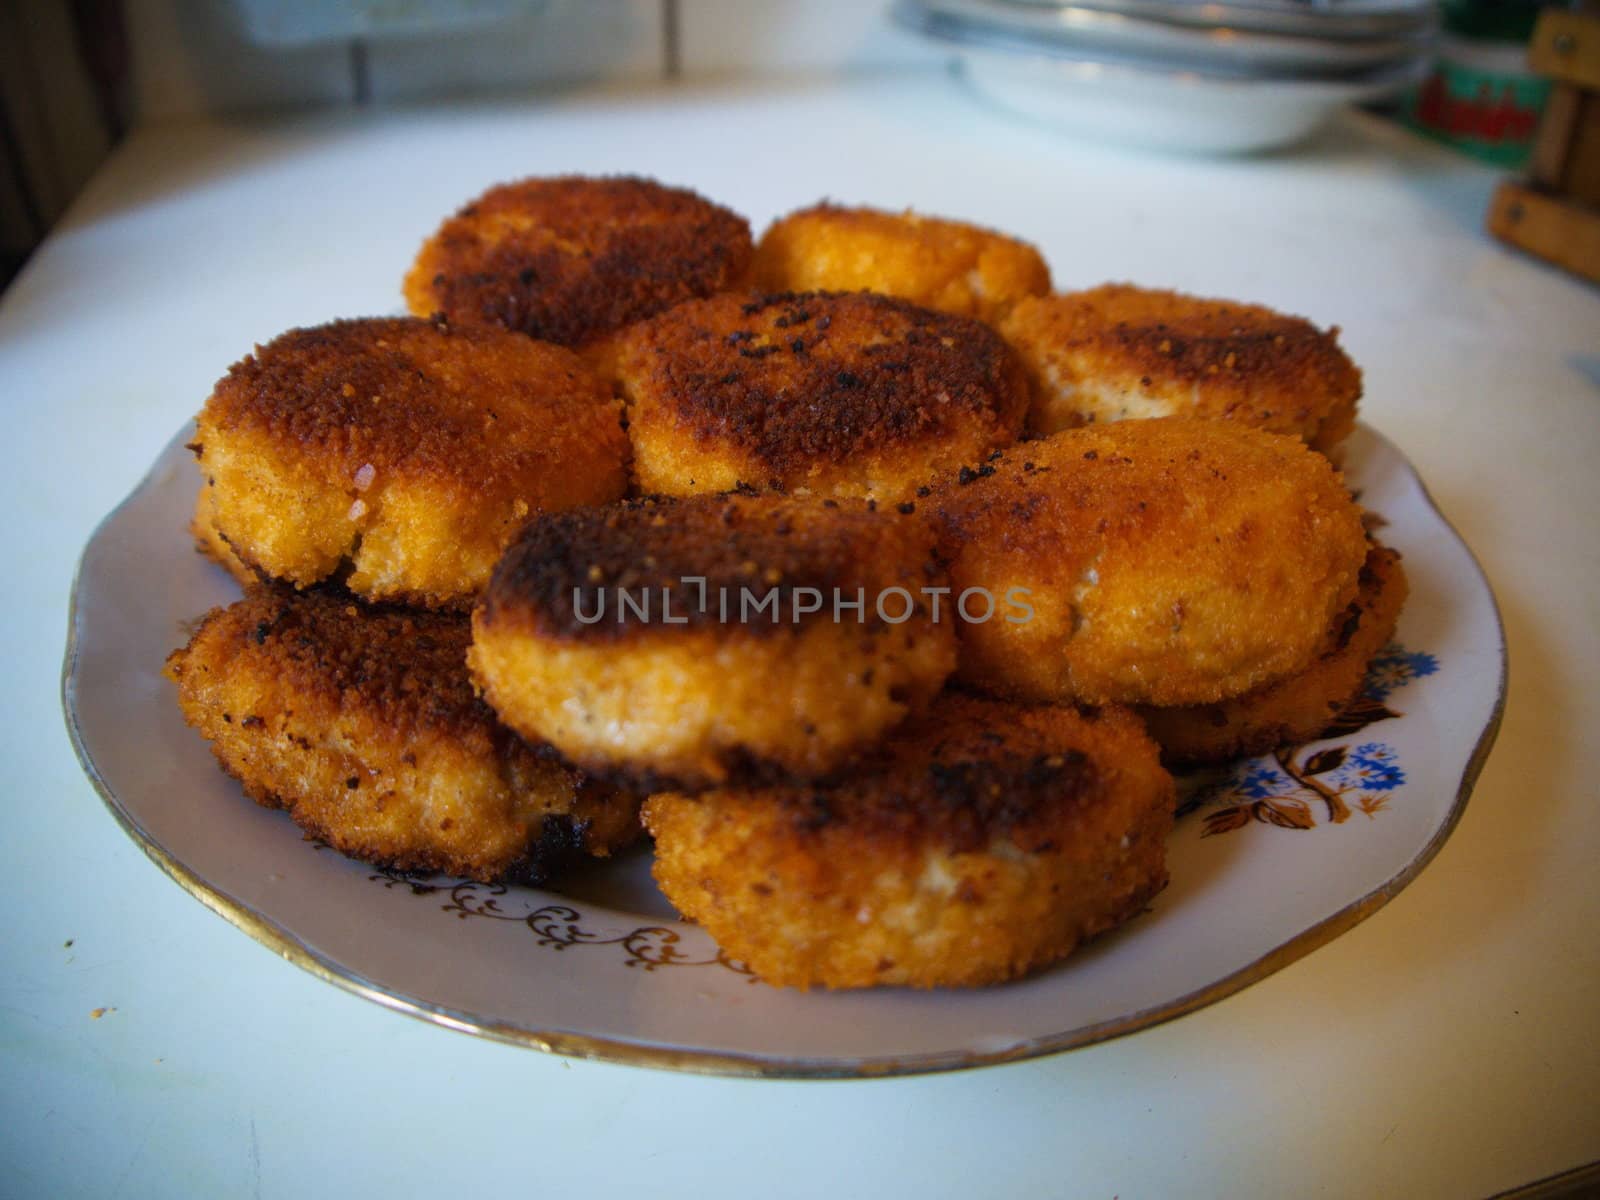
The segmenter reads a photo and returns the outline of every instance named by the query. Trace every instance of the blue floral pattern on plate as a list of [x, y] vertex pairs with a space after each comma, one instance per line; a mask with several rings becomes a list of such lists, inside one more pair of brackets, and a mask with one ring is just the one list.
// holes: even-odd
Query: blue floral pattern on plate
[[[1208, 807], [1202, 837], [1225, 833], [1255, 822], [1302, 831], [1322, 823], [1341, 824], [1356, 810], [1371, 818], [1383, 811], [1407, 777], [1394, 746], [1382, 741], [1368, 741], [1353, 745], [1290, 744], [1279, 748], [1269, 756], [1242, 760], [1225, 769], [1221, 779], [1213, 775], [1194, 786], [1180, 806], [1180, 815]], [[1348, 737], [1377, 722], [1402, 716], [1388, 705], [1389, 698], [1418, 679], [1437, 674], [1440, 665], [1434, 655], [1391, 643], [1371, 661], [1360, 695], [1343, 710], [1318, 741]]]

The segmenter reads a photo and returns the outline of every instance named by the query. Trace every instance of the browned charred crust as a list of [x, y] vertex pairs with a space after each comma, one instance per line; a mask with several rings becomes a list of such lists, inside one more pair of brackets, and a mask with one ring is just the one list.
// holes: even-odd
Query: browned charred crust
[[1100, 335], [1133, 365], [1186, 383], [1209, 379], [1221, 372], [1287, 388], [1299, 382], [1308, 372], [1326, 376], [1353, 374], [1353, 368], [1337, 346], [1338, 327], [1323, 332], [1304, 319], [1219, 302], [1181, 316], [1145, 323], [1118, 322]]
[[1081, 723], [1106, 721], [1109, 735], [1149, 745], [1130, 711], [1115, 707], [1087, 712], [1069, 707], [1018, 705], [947, 691], [926, 715], [899, 728], [851, 769], [821, 782], [775, 781], [760, 793], [785, 814], [793, 835], [803, 839], [837, 828], [848, 828], [853, 839], [900, 845], [935, 845], [955, 853], [983, 850], [998, 836], [1029, 853], [1057, 849], [1052, 840], [1076, 810], [1091, 812], [1110, 802], [1116, 786], [1115, 769], [1073, 744], [1082, 740]]
[[542, 423], [570, 420], [585, 398], [600, 412], [614, 404], [605, 385], [590, 375], [572, 352], [494, 330], [458, 328], [444, 322], [403, 318], [367, 318], [287, 331], [234, 365], [216, 387], [202, 415], [202, 430], [257, 432], [330, 470], [351, 474], [364, 469], [473, 486], [486, 478], [518, 478], [546, 463], [548, 444], [529, 430]]
[[742, 743], [720, 747], [717, 754], [718, 778], [714, 781], [703, 773], [680, 773], [628, 761], [611, 761], [568, 754], [545, 742], [527, 742], [536, 756], [560, 765], [596, 783], [630, 795], [644, 796], [662, 792], [696, 794], [723, 788], [783, 788], [808, 789], [844, 781], [854, 773], [853, 760], [823, 775], [801, 773]]
[[571, 176], [528, 180], [495, 186], [447, 220], [423, 249], [406, 287], [413, 311], [426, 312], [429, 305], [460, 323], [493, 325], [564, 345], [581, 345], [685, 301], [741, 284], [753, 254], [750, 229], [744, 218], [688, 190], [634, 177], [591, 178]]
[[950, 430], [957, 421], [980, 416], [1004, 425], [1018, 419], [1027, 402], [1027, 385], [1019, 362], [995, 331], [973, 319], [935, 312], [895, 298], [868, 293], [790, 293], [760, 297], [718, 296], [674, 309], [630, 332], [623, 357], [623, 385], [630, 399], [659, 407], [701, 445], [733, 445], [752, 455], [778, 479], [815, 462], [843, 463], [855, 455], [909, 444]]
[[1105, 706], [1093, 719], [1069, 707], [1028, 707], [945, 692], [925, 715], [902, 726], [849, 777], [834, 784], [771, 789], [722, 789], [699, 798], [672, 793], [652, 795], [644, 807], [644, 822], [657, 838], [654, 876], [672, 902], [768, 982], [803, 987], [978, 985], [1009, 979], [1068, 954], [1082, 941], [1133, 915], [1166, 881], [1165, 842], [1173, 820], [1174, 787], [1141, 723], [1127, 709]]
[[[190, 645], [235, 646], [298, 695], [335, 705], [359, 705], [376, 720], [398, 733], [421, 730], [485, 746], [493, 739], [515, 738], [474, 693], [465, 665], [470, 638], [470, 621], [458, 614], [362, 605], [333, 588], [294, 593], [266, 586], [247, 595], [243, 601], [207, 614]], [[169, 656], [168, 671], [181, 676], [189, 648]], [[245, 721], [251, 714], [235, 714]]]
[[540, 823], [538, 836], [523, 856], [505, 870], [503, 881], [537, 885], [546, 882], [568, 864], [585, 857], [590, 821], [563, 813], [545, 815]]
[[983, 760], [933, 761], [920, 774], [877, 774], [824, 786], [779, 792], [779, 799], [798, 830], [812, 832], [846, 820], [856, 833], [870, 837], [928, 838], [953, 852], [973, 852], [986, 847], [995, 836], [1006, 835], [1023, 851], [1047, 849], [1033, 828], [1043, 812], [1058, 820], [1061, 805], [1090, 805], [1104, 794], [1096, 768], [1082, 752], [1074, 750], [1063, 754], [1009, 755]]
[[[852, 600], [865, 588], [864, 638], [891, 627], [876, 620], [874, 602], [878, 587], [904, 585], [921, 608], [920, 584], [939, 576], [928, 526], [870, 501], [809, 501], [768, 494], [736, 494], [682, 498], [646, 497], [611, 506], [568, 509], [535, 519], [506, 553], [483, 596], [481, 613], [485, 626], [526, 625], [544, 637], [608, 641], [626, 636], [645, 624], [659, 632], [722, 624], [752, 633], [791, 628], [797, 590], [810, 587], [823, 593], [824, 607], [810, 618], [831, 621], [835, 588]], [[741, 590], [747, 588], [756, 602], [776, 591], [777, 621], [765, 612], [740, 621]], [[649, 620], [617, 600], [624, 590], [640, 604], [648, 597]], [[729, 608], [725, 621], [719, 599], [725, 592]]]
[[1048, 849], [1046, 830], [1059, 829], [1065, 811], [1102, 802], [1109, 795], [1108, 780], [1094, 761], [1062, 737], [1065, 710], [1008, 705], [961, 694], [946, 694], [926, 717], [896, 732], [849, 777], [826, 786], [775, 792], [798, 833], [817, 832], [843, 820], [856, 836], [899, 841], [929, 841], [955, 852], [977, 851], [1002, 834], [1026, 852]]
[[[440, 872], [482, 880], [541, 882], [575, 855], [610, 852], [637, 834], [638, 799], [578, 773], [558, 776], [476, 696], [464, 662], [471, 632], [465, 616], [362, 605], [331, 588], [299, 592], [266, 584], [232, 605], [208, 613], [186, 647], [169, 655], [164, 673], [178, 685], [186, 720], [206, 737], [224, 771], [239, 780], [247, 796], [268, 807], [285, 809], [308, 834], [355, 858], [401, 872]], [[433, 748], [442, 745], [484, 764], [515, 794], [527, 796], [543, 788], [560, 788], [562, 805], [525, 819], [527, 827], [492, 826], [461, 841], [436, 831], [420, 810], [398, 824], [377, 828], [372, 820], [394, 798], [402, 815], [415, 798], [383, 790]], [[456, 797], [439, 831], [472, 814], [475, 804], [500, 802], [470, 790]], [[325, 721], [339, 728], [331, 741], [323, 736]]]

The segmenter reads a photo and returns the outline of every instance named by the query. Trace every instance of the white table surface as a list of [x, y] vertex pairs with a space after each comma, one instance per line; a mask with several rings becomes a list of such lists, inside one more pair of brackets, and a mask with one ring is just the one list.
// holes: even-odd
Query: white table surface
[[[1300, 153], [1241, 161], [1176, 160], [1088, 146], [990, 114], [937, 75], [840, 84], [579, 92], [537, 102], [145, 128], [124, 143], [0, 306], [4, 712], [5, 838], [12, 901], [0, 929], [0, 1191], [21, 1195], [543, 1194], [844, 1195], [1486, 1195], [1600, 1158], [1600, 703], [1600, 292], [1495, 246], [1480, 231], [1493, 173], [1368, 117], [1351, 116]], [[58, 684], [69, 582], [82, 543], [233, 360], [287, 326], [396, 309], [401, 271], [438, 218], [486, 184], [523, 173], [632, 170], [691, 185], [762, 222], [821, 196], [972, 217], [1037, 241], [1064, 287], [1120, 278], [1260, 301], [1335, 324], [1367, 375], [1363, 416], [1405, 449], [1495, 582], [1510, 639], [1512, 686], [1502, 734], [1458, 832], [1416, 884], [1362, 926], [1276, 976], [1198, 1014], [1112, 1043], [1043, 1060], [946, 1076], [863, 1082], [744, 1082], [557, 1059], [411, 1021], [322, 983], [279, 959], [190, 899], [125, 838], [77, 768], [59, 716]]]

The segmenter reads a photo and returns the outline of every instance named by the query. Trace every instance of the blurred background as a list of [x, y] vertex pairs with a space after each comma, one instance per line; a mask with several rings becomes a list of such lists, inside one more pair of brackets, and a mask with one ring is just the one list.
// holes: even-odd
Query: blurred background
[[138, 125], [270, 110], [399, 105], [473, 94], [535, 92], [597, 81], [622, 86], [731, 75], [955, 69], [976, 99], [1080, 135], [1166, 153], [1285, 152], [1345, 105], [1372, 104], [1424, 133], [1509, 169], [1526, 159], [1551, 84], [1526, 68], [1526, 44], [1540, 6], [1527, 0], [1359, 0], [660, 0], [113, 0], [0, 0], [0, 284], [9, 280], [117, 141]]

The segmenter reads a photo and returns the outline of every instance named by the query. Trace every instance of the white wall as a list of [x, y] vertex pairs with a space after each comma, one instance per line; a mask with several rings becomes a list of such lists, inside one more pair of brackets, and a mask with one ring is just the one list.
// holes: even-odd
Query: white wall
[[[279, 107], [398, 102], [448, 95], [526, 90], [594, 79], [657, 79], [670, 75], [868, 70], [938, 62], [940, 56], [890, 25], [887, 0], [545, 0], [477, 0], [477, 7], [514, 11], [491, 22], [468, 22], [468, 28], [419, 36], [365, 36], [357, 49], [344, 40], [271, 47], [252, 40], [245, 7], [293, 10], [297, 0], [126, 0], [135, 120], [160, 120], [202, 113]], [[297, 25], [292, 17], [280, 24], [292, 34]]]

